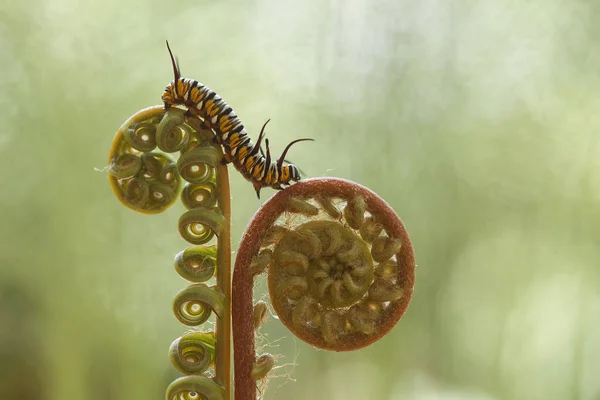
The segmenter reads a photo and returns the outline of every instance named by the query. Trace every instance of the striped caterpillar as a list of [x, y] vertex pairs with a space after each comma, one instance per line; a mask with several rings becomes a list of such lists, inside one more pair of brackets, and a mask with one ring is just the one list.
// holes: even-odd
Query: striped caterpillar
[[187, 107], [187, 116], [197, 116], [203, 119], [205, 125], [216, 133], [215, 141], [223, 147], [225, 155], [223, 164], [232, 162], [245, 179], [252, 183], [258, 198], [260, 198], [260, 190], [264, 187], [270, 187], [281, 191], [293, 181], [299, 181], [301, 177], [298, 167], [286, 161], [285, 156], [292, 145], [301, 141], [314, 140], [306, 138], [294, 140], [288, 144], [277, 161], [272, 161], [269, 148], [269, 140], [265, 139], [266, 153], [262, 151], [261, 145], [264, 135], [264, 130], [269, 119], [263, 126], [256, 144], [253, 144], [242, 123], [233, 110], [223, 99], [212, 90], [196, 80], [181, 77], [179, 69], [167, 41], [167, 47], [171, 58], [174, 74], [174, 80], [165, 88], [162, 98], [166, 111], [172, 106], [182, 105]]

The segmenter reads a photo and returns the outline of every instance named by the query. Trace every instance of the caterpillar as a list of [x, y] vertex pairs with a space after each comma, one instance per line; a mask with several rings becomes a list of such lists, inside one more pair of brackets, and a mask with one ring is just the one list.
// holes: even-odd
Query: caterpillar
[[181, 77], [180, 71], [167, 41], [167, 46], [173, 67], [174, 79], [165, 89], [162, 96], [162, 100], [166, 111], [172, 106], [185, 106], [187, 110], [187, 116], [197, 116], [203, 119], [205, 125], [216, 133], [215, 142], [222, 146], [225, 154], [222, 164], [231, 162], [246, 180], [252, 183], [259, 199], [262, 187], [270, 187], [277, 190], [282, 190], [294, 181], [299, 181], [301, 177], [299, 168], [295, 165], [286, 161], [285, 156], [293, 144], [303, 141], [312, 141], [313, 139], [306, 138], [294, 140], [288, 144], [277, 161], [272, 161], [270, 152], [268, 139], [265, 139], [266, 152], [263, 152], [261, 145], [264, 135], [265, 127], [270, 120], [266, 121], [262, 128], [256, 144], [253, 144], [242, 123], [233, 110], [221, 97], [208, 87], [195, 80]]

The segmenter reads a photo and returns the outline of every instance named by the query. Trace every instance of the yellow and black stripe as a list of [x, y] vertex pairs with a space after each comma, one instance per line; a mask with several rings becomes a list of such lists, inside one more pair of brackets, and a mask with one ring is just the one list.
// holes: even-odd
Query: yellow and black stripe
[[268, 139], [265, 139], [266, 147], [266, 154], [262, 152], [261, 144], [267, 122], [263, 126], [256, 144], [253, 144], [242, 123], [233, 110], [225, 101], [212, 90], [196, 80], [181, 77], [179, 70], [167, 41], [167, 46], [172, 62], [174, 74], [174, 79], [166, 88], [162, 96], [166, 110], [171, 106], [181, 105], [187, 107], [189, 115], [193, 115], [202, 118], [207, 126], [215, 131], [217, 143], [223, 146], [226, 157], [225, 162], [232, 162], [237, 170], [253, 185], [259, 198], [262, 187], [269, 187], [281, 190], [293, 182], [301, 179], [298, 167], [285, 161], [285, 156], [292, 145], [298, 142], [314, 139], [299, 139], [289, 143], [277, 161], [271, 161]]

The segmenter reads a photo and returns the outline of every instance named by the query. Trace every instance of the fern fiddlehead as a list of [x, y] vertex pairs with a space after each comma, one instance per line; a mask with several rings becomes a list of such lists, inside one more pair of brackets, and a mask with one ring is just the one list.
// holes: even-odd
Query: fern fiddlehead
[[[229, 189], [227, 169], [218, 162], [223, 156], [220, 148], [212, 145], [213, 132], [202, 128], [199, 118], [184, 118], [183, 111], [175, 108], [165, 112], [162, 105], [139, 111], [124, 123], [115, 136], [109, 155], [109, 180], [114, 193], [124, 205], [136, 211], [149, 214], [162, 212], [173, 204], [179, 195], [187, 211], [179, 218], [178, 228], [182, 237], [192, 245], [175, 256], [175, 270], [192, 284], [178, 293], [173, 302], [173, 312], [179, 321], [188, 326], [196, 327], [204, 323], [214, 311], [217, 318], [216, 332], [190, 332], [175, 340], [168, 351], [174, 367], [185, 375], [172, 382], [167, 389], [166, 399], [196, 399], [200, 397], [217, 400], [229, 399], [230, 387], [230, 235], [230, 214]], [[210, 287], [205, 283], [216, 275], [216, 284]], [[214, 365], [214, 377], [208, 377], [207, 370]], [[177, 162], [169, 154], [180, 153]], [[216, 246], [207, 244], [216, 236]]]
[[138, 112], [127, 120], [118, 131], [113, 141], [109, 154], [109, 182], [114, 193], [123, 205], [142, 213], [151, 214], [163, 212], [173, 204], [180, 192], [181, 180], [177, 173], [175, 160], [167, 154], [156, 150], [156, 128], [164, 113], [162, 107], [151, 107]]
[[257, 357], [254, 352], [254, 330], [259, 324], [262, 305], [252, 306], [253, 277], [266, 271], [272, 305], [284, 325], [299, 338], [316, 347], [336, 351], [356, 350], [373, 343], [390, 331], [404, 313], [410, 301], [414, 285], [414, 253], [406, 229], [394, 211], [385, 201], [365, 187], [343, 179], [320, 178], [304, 180], [275, 195], [256, 213], [245, 232], [240, 245], [234, 268], [232, 313], [234, 334], [236, 400], [254, 400], [256, 396], [256, 380], [263, 378], [273, 366], [273, 357], [267, 354]]

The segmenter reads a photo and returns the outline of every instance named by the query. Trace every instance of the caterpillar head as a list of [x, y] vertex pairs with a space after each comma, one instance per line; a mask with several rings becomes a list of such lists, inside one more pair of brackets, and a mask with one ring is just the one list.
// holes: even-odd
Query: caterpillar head
[[287, 167], [289, 168], [289, 172], [291, 180], [294, 181], [299, 181], [301, 178], [299, 168], [293, 164], [289, 164]]
[[[305, 140], [313, 140], [311, 139], [301, 139], [291, 142], [286, 148], [277, 162], [271, 162], [271, 156], [269, 144], [269, 140], [265, 138], [266, 148], [266, 156], [264, 160], [263, 169], [259, 171], [261, 175], [259, 179], [254, 180], [253, 185], [259, 199], [260, 197], [260, 190], [264, 187], [271, 187], [277, 190], [282, 190], [293, 181], [299, 181], [301, 178], [299, 168], [293, 164], [289, 163], [284, 159], [287, 152], [294, 143]], [[264, 125], [255, 148], [260, 145], [260, 143], [263, 137]]]
[[301, 178], [300, 173], [298, 167], [293, 164], [288, 164], [281, 167], [280, 174], [280, 183], [283, 185], [288, 185], [292, 181], [299, 181]]
[[284, 166], [285, 157], [288, 151], [293, 144], [303, 141], [313, 141], [313, 139], [307, 138], [295, 140], [289, 143], [278, 160], [277, 165], [277, 169], [279, 180], [280, 185], [288, 185], [292, 181], [299, 181], [301, 178], [299, 169], [294, 164], [288, 163]]

